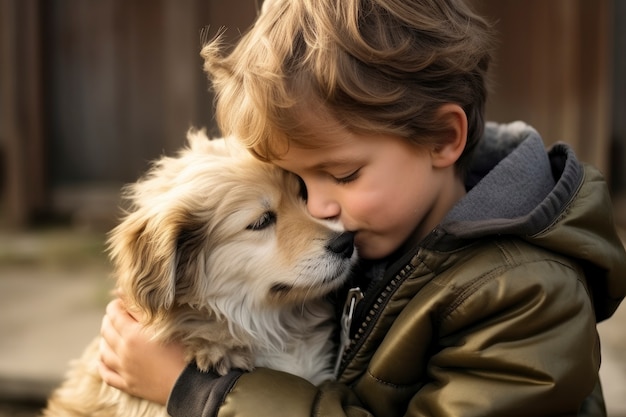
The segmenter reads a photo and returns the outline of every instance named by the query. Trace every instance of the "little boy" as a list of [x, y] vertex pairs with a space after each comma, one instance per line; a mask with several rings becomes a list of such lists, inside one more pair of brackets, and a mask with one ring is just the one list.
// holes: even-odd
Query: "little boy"
[[218, 42], [209, 43], [202, 52], [217, 95], [217, 117], [224, 134], [238, 137], [257, 156], [298, 175], [305, 186], [307, 207], [314, 217], [336, 220], [353, 233], [362, 262], [349, 287], [339, 295], [338, 305], [355, 304], [354, 314], [338, 318], [345, 326], [338, 362], [337, 380], [316, 387], [294, 376], [263, 368], [246, 373], [236, 370], [222, 377], [200, 373], [193, 364], [185, 366], [179, 346], [152, 344], [118, 300], [110, 304], [104, 321], [101, 375], [110, 384], [138, 396], [167, 404], [171, 416], [367, 416], [476, 416], [605, 415], [598, 375], [600, 356], [596, 322], [610, 317], [626, 294], [626, 254], [614, 230], [606, 186], [596, 169], [580, 164], [568, 146], [559, 143], [546, 153], [538, 133], [521, 122], [505, 125], [485, 124], [486, 77], [492, 45], [490, 26], [458, 0], [277, 0], [268, 5], [255, 24], [230, 54], [224, 55]]

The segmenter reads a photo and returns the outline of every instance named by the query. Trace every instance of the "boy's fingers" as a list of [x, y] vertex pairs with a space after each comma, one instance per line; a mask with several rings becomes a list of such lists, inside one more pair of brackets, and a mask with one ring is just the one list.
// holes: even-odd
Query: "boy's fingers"
[[116, 320], [120, 321], [119, 325], [125, 325], [138, 322], [142, 322], [143, 314], [138, 310], [134, 310], [129, 309], [127, 305], [122, 298], [116, 298], [110, 302], [107, 306], [107, 312], [114, 320], [114, 325], [118, 327], [118, 323]]
[[[101, 355], [105, 348], [113, 352], [117, 350], [118, 342], [120, 338], [119, 334], [113, 324], [110, 315], [106, 314], [102, 319], [100, 332], [101, 338], [100, 345], [100, 349]], [[105, 345], [102, 344], [105, 343]]]
[[98, 370], [101, 377], [104, 382], [109, 385], [119, 389], [124, 389], [125, 385], [123, 380], [116, 370], [118, 367], [118, 358], [110, 348], [107, 342], [104, 338], [101, 337], [99, 347], [99, 355]]

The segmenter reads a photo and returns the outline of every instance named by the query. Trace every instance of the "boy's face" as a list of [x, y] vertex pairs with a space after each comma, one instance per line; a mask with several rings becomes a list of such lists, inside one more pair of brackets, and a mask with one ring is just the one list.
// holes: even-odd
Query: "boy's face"
[[307, 191], [307, 209], [316, 218], [338, 220], [349, 231], [355, 232], [355, 243], [360, 257], [367, 259], [379, 259], [391, 254], [414, 233], [416, 238], [422, 239], [437, 225], [457, 199], [453, 194], [458, 191], [457, 182], [453, 169], [442, 169], [433, 167], [430, 150], [409, 143], [406, 139], [389, 135], [359, 135], [340, 128], [334, 128], [331, 134], [317, 135], [316, 147], [312, 149], [291, 144], [288, 152], [280, 159], [272, 162], [280, 167], [297, 175], [303, 180]]

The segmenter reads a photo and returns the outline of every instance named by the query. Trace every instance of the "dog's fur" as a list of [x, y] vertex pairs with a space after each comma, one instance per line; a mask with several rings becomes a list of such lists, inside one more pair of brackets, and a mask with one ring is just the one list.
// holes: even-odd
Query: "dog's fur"
[[[204, 370], [210, 369], [222, 374], [233, 368], [249, 370], [258, 365], [298, 374], [316, 384], [333, 377], [332, 308], [323, 298], [344, 283], [355, 260], [352, 235], [342, 232], [340, 225], [314, 219], [307, 213], [298, 178], [271, 165], [260, 162], [233, 144], [229, 145], [223, 140], [208, 140], [203, 131], [190, 131], [188, 147], [175, 157], [164, 157], [155, 163], [145, 177], [128, 187], [126, 195], [130, 205], [124, 219], [111, 233], [108, 242], [118, 290], [130, 308], [142, 311], [147, 325], [159, 341], [180, 340], [186, 346], [188, 358]], [[127, 416], [167, 416], [164, 407], [130, 396], [107, 385], [101, 379], [97, 369], [99, 358], [97, 337], [69, 371], [67, 380], [51, 395], [44, 416], [88, 416], [92, 417]]]

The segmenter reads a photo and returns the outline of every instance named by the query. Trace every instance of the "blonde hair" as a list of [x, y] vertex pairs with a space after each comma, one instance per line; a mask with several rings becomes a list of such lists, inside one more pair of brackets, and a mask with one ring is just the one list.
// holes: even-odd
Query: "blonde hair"
[[468, 134], [466, 150], [456, 166], [463, 167], [469, 154], [481, 137], [484, 125], [484, 108], [487, 94], [486, 75], [491, 58], [492, 40], [490, 25], [459, 0], [271, 0], [252, 27], [232, 51], [226, 53], [219, 37], [203, 47], [206, 69], [216, 94], [216, 117], [223, 134], [236, 136], [260, 159], [271, 161], [279, 158], [292, 142], [312, 147], [310, 130], [302, 121], [302, 111], [312, 110], [322, 117], [329, 117], [350, 131], [364, 133], [385, 133], [404, 137], [419, 144], [435, 143], [444, 127], [435, 116], [437, 109], [445, 103], [456, 103], [464, 109], [468, 119]]

